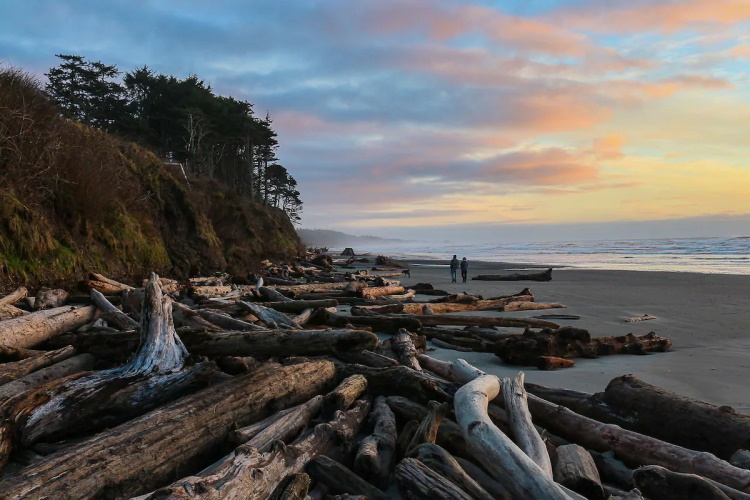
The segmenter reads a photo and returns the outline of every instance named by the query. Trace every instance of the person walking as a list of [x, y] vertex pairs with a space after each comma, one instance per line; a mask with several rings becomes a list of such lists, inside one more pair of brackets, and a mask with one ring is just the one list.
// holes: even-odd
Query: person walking
[[454, 256], [450, 262], [450, 268], [451, 278], [452, 282], [456, 282], [456, 274], [459, 267], [459, 262], [456, 255], [452, 255]]
[[465, 256], [461, 261], [460, 266], [462, 278], [464, 283], [466, 283], [467, 279], [468, 269], [468, 262]]

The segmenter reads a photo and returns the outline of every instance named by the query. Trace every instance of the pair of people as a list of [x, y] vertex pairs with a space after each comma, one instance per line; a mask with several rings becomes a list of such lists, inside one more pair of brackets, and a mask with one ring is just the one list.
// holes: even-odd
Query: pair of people
[[450, 266], [451, 276], [452, 282], [456, 282], [456, 275], [460, 266], [462, 278], [464, 284], [467, 280], [468, 268], [468, 262], [465, 256], [459, 263], [456, 255], [453, 255], [453, 258], [450, 262]]

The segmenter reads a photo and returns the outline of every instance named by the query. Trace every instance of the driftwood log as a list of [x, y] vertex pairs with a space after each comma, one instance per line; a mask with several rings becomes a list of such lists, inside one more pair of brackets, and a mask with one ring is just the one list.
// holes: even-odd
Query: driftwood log
[[321, 360], [282, 366], [269, 364], [248, 375], [238, 377], [159, 408], [143, 416], [111, 429], [25, 468], [20, 474], [0, 482], [0, 488], [8, 499], [56, 498], [127, 497], [147, 492], [173, 479], [174, 471], [196, 469], [221, 446], [232, 425], [247, 425], [269, 414], [271, 402], [280, 409], [309, 399], [323, 390], [335, 376], [333, 363]]
[[428, 373], [417, 371], [404, 366], [398, 366], [382, 368], [376, 368], [355, 364], [342, 364], [337, 368], [341, 375], [348, 376], [354, 374], [364, 375], [368, 381], [368, 387], [374, 394], [385, 395], [398, 395], [406, 397], [414, 401], [426, 403], [430, 400], [443, 401], [451, 401], [455, 390], [455, 385]]
[[663, 352], [669, 349], [672, 343], [669, 339], [656, 336], [653, 332], [642, 336], [638, 336], [631, 334], [625, 336], [592, 338], [587, 330], [571, 327], [564, 327], [554, 330], [547, 329], [537, 332], [528, 330], [522, 335], [513, 336], [497, 342], [494, 347], [495, 355], [501, 358], [504, 362], [515, 365], [537, 366], [539, 356], [549, 356], [563, 358], [595, 358], [603, 355], [620, 354], [637, 354], [642, 355], [651, 352]]
[[43, 352], [34, 356], [18, 361], [0, 364], [0, 389], [2, 384], [6, 384], [29, 374], [41, 368], [47, 367], [73, 356], [76, 352], [73, 347], [68, 346], [57, 350], [47, 352]]
[[692, 498], [710, 500], [749, 500], [749, 495], [708, 480], [698, 475], [690, 474], [676, 473], [662, 467], [654, 466], [645, 466], [634, 471], [633, 479], [638, 488], [648, 498], [657, 498], [661, 500], [680, 500]]
[[91, 297], [94, 304], [99, 308], [102, 313], [102, 318], [119, 329], [122, 330], [140, 330], [140, 323], [124, 313], [116, 307], [102, 294], [98, 290], [92, 289], [91, 292]]
[[495, 281], [519, 281], [523, 280], [540, 281], [550, 281], [552, 278], [552, 268], [549, 268], [543, 272], [531, 273], [517, 273], [506, 275], [479, 275], [471, 278], [472, 280]]
[[382, 489], [386, 489], [389, 482], [390, 473], [394, 457], [397, 435], [396, 421], [393, 413], [388, 405], [384, 396], [377, 396], [370, 418], [374, 423], [374, 430], [371, 435], [362, 440], [354, 461], [354, 470], [362, 477], [368, 477], [373, 484]]
[[595, 462], [590, 454], [583, 447], [573, 444], [556, 447], [556, 458], [554, 470], [554, 480], [591, 500], [602, 500], [606, 498]]
[[0, 405], [4, 404], [11, 398], [48, 382], [81, 372], [91, 370], [95, 359], [93, 355], [85, 353], [64, 360], [38, 370], [5, 384], [0, 386]]
[[255, 423], [232, 432], [231, 440], [237, 444], [247, 444], [247, 447], [254, 448], [260, 453], [268, 452], [275, 441], [289, 442], [295, 436], [317, 415], [322, 407], [324, 398], [321, 394], [304, 403], [288, 409], [282, 410], [267, 418]]
[[412, 456], [421, 462], [444, 478], [450, 481], [474, 499], [479, 500], [493, 500], [493, 496], [477, 483], [445, 449], [433, 443], [423, 443], [412, 451]]
[[344, 379], [335, 389], [325, 396], [323, 404], [323, 410], [324, 414], [332, 415], [334, 412], [348, 409], [351, 405], [367, 388], [367, 380], [363, 375], [355, 374]]
[[325, 484], [331, 493], [338, 493], [361, 494], [372, 500], [387, 500], [389, 497], [379, 489], [357, 475], [347, 468], [336, 461], [326, 456], [322, 455], [312, 460], [308, 466], [308, 472], [317, 480]]
[[75, 329], [93, 320], [98, 309], [94, 306], [74, 307], [66, 306], [37, 312], [6, 320], [0, 322], [0, 344], [8, 346], [24, 348], [33, 347], [53, 337]]
[[405, 458], [396, 467], [395, 476], [400, 490], [406, 498], [417, 500], [473, 500], [471, 496], [456, 485], [415, 458]]
[[491, 421], [487, 413], [488, 402], [498, 396], [500, 389], [500, 381], [496, 376], [484, 375], [467, 383], [458, 390], [455, 398], [454, 409], [458, 422], [474, 456], [494, 478], [503, 484], [513, 496], [520, 498], [551, 499], [567, 500], [568, 496], [560, 487], [503, 433]]
[[[557, 328], [560, 326], [548, 321], [530, 318], [491, 317], [433, 314], [435, 315], [421, 315], [417, 317], [423, 326], [457, 325], [472, 326], [493, 327], [497, 326], [504, 327], [535, 328]], [[411, 317], [405, 315], [401, 317]]]
[[269, 498], [269, 500], [304, 500], [306, 497], [310, 486], [311, 480], [308, 474], [302, 473], [297, 473], [289, 476], [283, 481], [279, 485]]
[[390, 339], [390, 346], [401, 364], [409, 367], [418, 371], [422, 371], [417, 358], [418, 352], [414, 342], [414, 335], [405, 329], [400, 329], [397, 334]]

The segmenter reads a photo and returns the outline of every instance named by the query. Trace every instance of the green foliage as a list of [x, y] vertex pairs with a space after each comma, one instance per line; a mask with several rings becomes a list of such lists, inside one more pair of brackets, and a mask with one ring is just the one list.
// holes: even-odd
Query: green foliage
[[299, 221], [302, 205], [299, 192], [289, 182], [296, 183], [289, 173], [282, 176], [268, 170], [277, 163], [276, 152], [279, 145], [269, 114], [263, 120], [254, 116], [252, 103], [216, 95], [209, 85], [195, 75], [182, 79], [155, 73], [146, 66], [125, 73], [121, 84], [115, 81], [120, 74], [116, 67], [88, 61], [82, 56], [58, 54], [62, 64], [49, 70], [47, 90], [68, 117], [120, 135], [154, 150], [162, 157], [177, 163], [189, 173], [205, 178], [215, 179], [237, 192], [265, 204], [282, 208], [293, 222]]

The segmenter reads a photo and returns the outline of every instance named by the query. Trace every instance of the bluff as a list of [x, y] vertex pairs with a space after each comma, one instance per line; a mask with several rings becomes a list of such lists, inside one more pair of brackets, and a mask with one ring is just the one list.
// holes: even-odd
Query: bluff
[[280, 261], [293, 257], [300, 249], [300, 242], [292, 224], [282, 211], [255, 203], [210, 180], [185, 177], [179, 168], [170, 167], [150, 151], [91, 127], [62, 118], [33, 77], [17, 69], [2, 69], [0, 73], [0, 291], [22, 284], [29, 286], [72, 283], [92, 270], [120, 278], [143, 277], [150, 271], [177, 278], [225, 270], [238, 277], [256, 269], [263, 258]]

